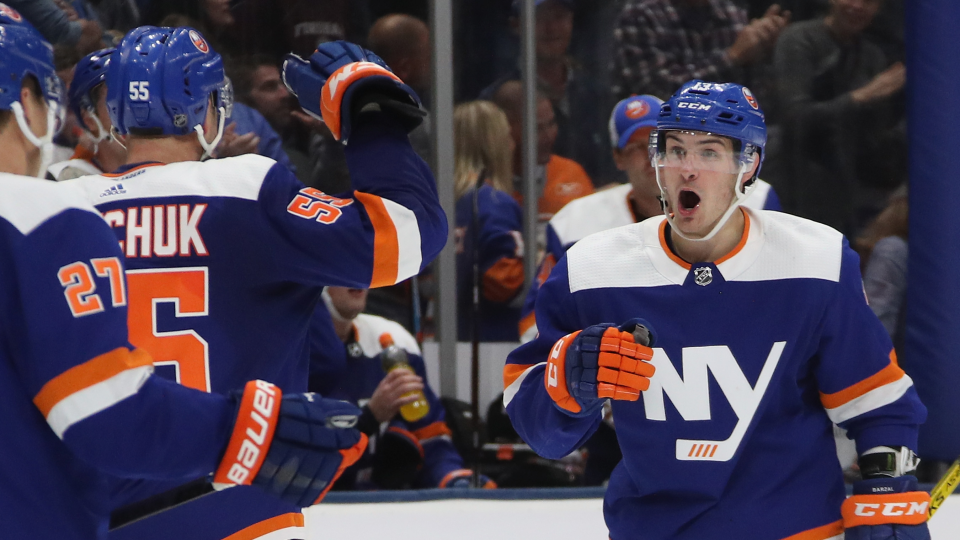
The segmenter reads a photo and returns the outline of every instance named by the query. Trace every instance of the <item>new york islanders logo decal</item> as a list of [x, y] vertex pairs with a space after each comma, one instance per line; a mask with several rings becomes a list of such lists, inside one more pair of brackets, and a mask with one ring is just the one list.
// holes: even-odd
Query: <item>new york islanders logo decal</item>
[[742, 92], [745, 98], [749, 104], [753, 109], [758, 110], [759, 108], [758, 102], [752, 93], [747, 87], [743, 87]]
[[3, 3], [0, 3], [0, 14], [16, 22], [22, 22], [22, 16], [17, 11]]
[[203, 53], [208, 53], [210, 50], [209, 46], [203, 37], [195, 30], [190, 30], [188, 34], [191, 41], [198, 50]]
[[635, 120], [639, 119], [646, 115], [650, 110], [649, 105], [644, 101], [639, 100], [630, 103], [627, 105], [625, 113], [628, 118]]

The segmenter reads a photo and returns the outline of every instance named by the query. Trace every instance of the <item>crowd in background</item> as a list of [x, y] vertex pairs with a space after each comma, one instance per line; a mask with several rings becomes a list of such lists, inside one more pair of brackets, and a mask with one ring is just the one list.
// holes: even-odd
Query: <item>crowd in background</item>
[[[902, 343], [907, 251], [907, 165], [902, 0], [600, 0], [540, 0], [536, 2], [538, 220], [543, 228], [538, 246], [523, 246], [521, 180], [522, 94], [519, 47], [519, 4], [511, 0], [463, 0], [456, 2], [454, 38], [456, 178], [437, 178], [455, 184], [460, 323], [459, 339], [470, 340], [477, 331], [483, 341], [518, 341], [524, 288], [523, 249], [545, 250], [544, 230], [548, 221], [571, 200], [628, 182], [620, 153], [629, 150], [611, 140], [611, 114], [620, 99], [643, 94], [666, 100], [683, 82], [694, 79], [748, 84], [767, 115], [768, 139], [761, 176], [778, 194], [784, 211], [825, 223], [842, 231], [861, 254], [867, 295], [898, 349]], [[237, 98], [216, 157], [256, 152], [288, 165], [304, 184], [335, 195], [351, 189], [342, 146], [320, 122], [302, 113], [280, 78], [280, 64], [287, 51], [307, 57], [320, 42], [347, 39], [376, 52], [429, 105], [432, 74], [428, 0], [3, 0], [26, 16], [55, 47], [58, 74], [68, 86], [74, 66], [84, 54], [115, 44], [129, 29], [145, 24], [197, 27], [223, 57]], [[433, 281], [429, 270], [417, 280], [370, 293], [366, 310], [399, 322], [421, 340], [431, 338]], [[432, 162], [430, 117], [410, 135], [413, 146], [428, 163]], [[83, 134], [78, 124], [69, 121], [56, 142], [66, 160]], [[487, 310], [474, 325], [471, 301], [475, 281]], [[492, 433], [498, 420], [489, 418]]]

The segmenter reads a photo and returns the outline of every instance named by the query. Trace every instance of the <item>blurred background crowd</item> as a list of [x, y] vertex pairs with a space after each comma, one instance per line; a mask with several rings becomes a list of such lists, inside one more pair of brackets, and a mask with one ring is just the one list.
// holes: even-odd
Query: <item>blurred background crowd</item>
[[[867, 295], [898, 349], [902, 344], [907, 252], [907, 156], [904, 84], [903, 0], [537, 0], [535, 30], [538, 221], [543, 228], [536, 248], [542, 279], [551, 266], [547, 223], [571, 200], [632, 183], [629, 206], [635, 220], [658, 215], [657, 190], [642, 192], [647, 145], [629, 119], [640, 120], [648, 110], [692, 78], [748, 85], [767, 116], [768, 136], [762, 175], [783, 211], [825, 223], [843, 232], [861, 254]], [[321, 123], [302, 113], [280, 78], [281, 56], [291, 51], [305, 57], [321, 42], [346, 38], [376, 52], [429, 105], [432, 79], [428, 0], [3, 0], [26, 16], [54, 46], [59, 77], [69, 86], [74, 66], [84, 55], [117, 42], [130, 29], [144, 24], [197, 27], [222, 56], [237, 99], [216, 156], [258, 153], [287, 164], [304, 184], [335, 195], [351, 189], [342, 147]], [[521, 79], [519, 5], [511, 0], [458, 0], [454, 11], [455, 178], [437, 178], [455, 185], [458, 271], [460, 340], [519, 342], [525, 288], [520, 190], [523, 98]], [[493, 460], [501, 485], [547, 485], [600, 484], [618, 459], [611, 421], [592, 447], [568, 463], [551, 463], [502, 451]], [[432, 271], [412, 281], [368, 294], [365, 310], [397, 322], [423, 343], [436, 331]], [[462, 406], [446, 399], [447, 422], [459, 451], [470, 452]], [[487, 416], [489, 441], [519, 442], [495, 401]], [[84, 133], [72, 116], [57, 140], [60, 161], [69, 158]], [[410, 136], [415, 149], [431, 164], [431, 123], [429, 118]], [[481, 281], [481, 311], [471, 310], [471, 282]], [[645, 97], [634, 106], [618, 101], [638, 95]], [[470, 274], [476, 260], [480, 276]]]

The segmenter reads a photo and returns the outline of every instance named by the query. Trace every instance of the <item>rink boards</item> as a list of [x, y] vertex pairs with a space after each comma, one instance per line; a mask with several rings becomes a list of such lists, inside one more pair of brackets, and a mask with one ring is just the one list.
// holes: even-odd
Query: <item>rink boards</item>
[[[331, 494], [331, 500], [306, 510], [309, 540], [355, 540], [359, 538], [389, 538], [393, 540], [446, 540], [452, 538], [460, 540], [528, 540], [536, 538], [583, 540], [607, 540], [607, 531], [603, 521], [601, 491], [593, 489], [549, 490], [502, 490], [497, 499], [492, 492], [483, 493], [480, 499], [448, 499], [430, 500], [435, 492], [401, 492], [396, 495]], [[947, 540], [960, 539], [960, 494], [948, 499], [929, 523], [933, 540]], [[382, 502], [351, 502], [360, 500], [386, 501]]]

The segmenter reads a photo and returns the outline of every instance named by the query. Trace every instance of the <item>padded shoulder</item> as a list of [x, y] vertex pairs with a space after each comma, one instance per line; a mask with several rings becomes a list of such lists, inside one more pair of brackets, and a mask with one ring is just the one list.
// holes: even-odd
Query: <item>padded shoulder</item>
[[786, 279], [819, 279], [836, 282], [840, 281], [840, 275], [843, 252], [843, 235], [831, 227], [806, 219], [779, 212], [748, 209], [753, 223], [758, 224], [762, 237], [762, 245], [758, 247], [757, 258], [739, 272], [724, 268], [725, 264], [736, 262], [737, 256], [719, 267], [728, 281], [762, 281]]
[[162, 165], [138, 167], [120, 175], [108, 174], [88, 176], [69, 181], [78, 183], [93, 203], [160, 197], [189, 196], [224, 197], [257, 200], [264, 181], [276, 163], [273, 159], [255, 154], [246, 154], [241, 156], [197, 162], [181, 162]]
[[88, 202], [78, 190], [64, 184], [15, 175], [0, 173], [0, 217], [13, 225], [24, 235], [28, 235], [43, 223], [69, 209], [77, 209], [93, 213], [99, 216], [99, 212]]

